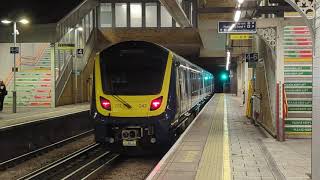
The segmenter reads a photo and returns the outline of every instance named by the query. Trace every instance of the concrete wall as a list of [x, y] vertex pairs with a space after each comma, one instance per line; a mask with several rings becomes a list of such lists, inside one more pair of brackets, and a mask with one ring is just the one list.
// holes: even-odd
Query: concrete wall
[[217, 31], [217, 27], [218, 21], [210, 19], [202, 18], [200, 16], [199, 21], [199, 33], [203, 43], [203, 47], [200, 50], [200, 57], [224, 57], [225, 55], [225, 51], [226, 43], [225, 45], [226, 39], [226, 34], [219, 34]]
[[259, 57], [261, 62], [257, 69], [256, 84], [256, 88], [258, 92], [262, 95], [261, 110], [263, 110], [262, 114], [263, 116], [261, 121], [272, 134], [275, 132], [276, 108], [276, 58], [269, 46], [263, 40], [258, 37], [255, 37], [254, 42], [254, 51], [259, 53]]
[[[56, 32], [56, 24], [46, 24], [38, 25], [32, 24], [21, 26], [23, 25], [17, 24], [17, 28], [19, 32], [19, 34], [17, 37], [17, 42], [22, 42], [26, 43], [26, 42], [30, 43], [35, 42], [55, 42]], [[12, 31], [13, 33], [13, 28], [12, 24], [7, 26], [1, 26], [0, 29], [0, 43], [8, 43], [13, 42]]]
[[[6, 80], [5, 79], [7, 78], [11, 71], [11, 69], [13, 66], [13, 54], [10, 54], [10, 47], [14, 45], [11, 43], [0, 43], [0, 79]], [[17, 56], [16, 60], [19, 60], [21, 56], [22, 57], [35, 57], [41, 49], [45, 44], [43, 43], [18, 43], [17, 46], [19, 47], [20, 51], [20, 52]]]

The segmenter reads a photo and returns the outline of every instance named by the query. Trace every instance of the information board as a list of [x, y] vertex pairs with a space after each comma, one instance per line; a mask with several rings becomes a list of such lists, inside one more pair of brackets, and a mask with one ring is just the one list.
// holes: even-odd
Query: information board
[[[254, 21], [243, 21], [235, 23], [236, 22], [230, 21], [219, 21], [218, 24], [218, 33], [256, 33], [256, 22]], [[230, 29], [230, 27], [234, 24], [235, 24], [234, 28]]]

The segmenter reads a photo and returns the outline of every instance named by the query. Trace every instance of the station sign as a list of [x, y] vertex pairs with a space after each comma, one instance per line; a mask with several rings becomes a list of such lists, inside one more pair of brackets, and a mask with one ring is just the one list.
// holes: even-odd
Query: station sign
[[257, 62], [259, 57], [258, 53], [247, 53], [246, 52], [245, 57], [246, 62]]
[[[243, 21], [235, 23], [236, 22], [230, 21], [219, 21], [218, 24], [218, 33], [256, 33], [257, 31], [256, 26], [256, 22], [254, 21]], [[231, 30], [230, 31], [230, 27], [234, 24], [235, 24], [235, 27]]]
[[10, 54], [18, 54], [19, 52], [19, 47], [10, 47]]
[[231, 40], [248, 40], [253, 38], [253, 35], [249, 34], [231, 34], [230, 37]]
[[75, 44], [71, 43], [58, 43], [57, 48], [60, 50], [74, 50], [75, 48]]

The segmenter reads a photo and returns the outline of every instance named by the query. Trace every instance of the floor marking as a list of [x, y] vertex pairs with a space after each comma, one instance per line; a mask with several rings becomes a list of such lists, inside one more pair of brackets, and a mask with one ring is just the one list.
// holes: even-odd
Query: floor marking
[[260, 149], [264, 156], [267, 163], [270, 168], [270, 169], [276, 180], [284, 180], [286, 179], [284, 175], [279, 168], [275, 160], [272, 156], [272, 155], [269, 151], [266, 146], [261, 139], [258, 139], [257, 141], [257, 145], [258, 143]]
[[205, 105], [195, 118], [187, 128], [181, 135], [175, 143], [163, 157], [149, 174], [146, 179], [147, 180], [151, 180], [155, 177], [156, 173], [161, 172], [160, 170], [161, 168], [169, 157], [175, 152], [178, 147], [182, 142], [182, 140], [184, 137], [190, 130], [194, 124], [197, 120], [198, 118], [206, 108], [208, 105], [214, 98], [216, 94], [215, 93], [212, 97]]
[[231, 178], [230, 157], [230, 151], [229, 140], [228, 127], [227, 110], [227, 97], [224, 93], [224, 123], [223, 144], [223, 180], [230, 180]]

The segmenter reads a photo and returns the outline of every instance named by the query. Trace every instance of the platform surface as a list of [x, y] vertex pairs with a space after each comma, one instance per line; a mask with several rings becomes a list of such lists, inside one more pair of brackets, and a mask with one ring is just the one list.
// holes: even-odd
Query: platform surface
[[88, 102], [83, 104], [67, 105], [54, 108], [34, 108], [24, 109], [17, 113], [5, 112], [0, 112], [0, 129], [2, 129], [27, 123], [32, 123], [32, 122], [44, 120], [50, 118], [62, 116], [81, 112], [89, 110], [89, 106]]
[[146, 180], [221, 180], [274, 180], [278, 179], [301, 180], [305, 180], [309, 179], [306, 173], [310, 173], [311, 162], [310, 151], [311, 148], [309, 140], [290, 140], [283, 143], [278, 142], [268, 135], [259, 127], [254, 126], [244, 115], [244, 108], [239, 106], [241, 102], [239, 97], [221, 94], [216, 94], [207, 104], [202, 111], [174, 145], [148, 176]]

